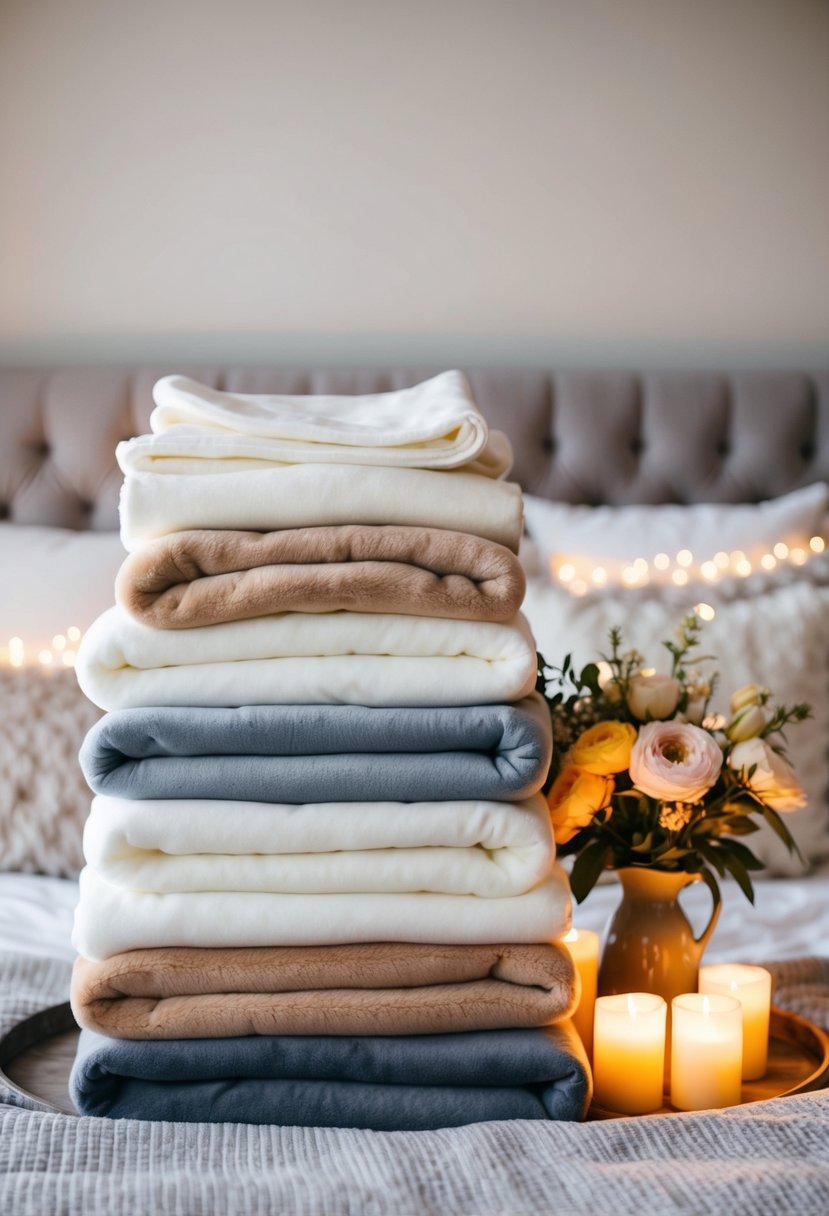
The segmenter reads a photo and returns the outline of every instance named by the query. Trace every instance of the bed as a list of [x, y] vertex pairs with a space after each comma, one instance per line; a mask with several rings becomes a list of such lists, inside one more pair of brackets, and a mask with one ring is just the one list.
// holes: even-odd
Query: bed
[[[503, 1123], [411, 1134], [262, 1127], [124, 1123], [74, 1118], [8, 1090], [0, 1093], [0, 1207], [7, 1212], [163, 1212], [462, 1213], [701, 1211], [818, 1213], [829, 1206], [829, 1097], [817, 1092], [728, 1112], [586, 1125]], [[514, 479], [540, 500], [617, 507], [628, 504], [755, 503], [829, 479], [829, 374], [611, 374], [500, 370], [469, 372], [475, 396], [490, 424], [508, 432], [516, 452]], [[120, 478], [112, 458], [116, 442], [146, 430], [153, 381], [174, 369], [219, 388], [247, 392], [377, 392], [414, 383], [429, 371], [358, 369], [339, 371], [160, 366], [0, 370], [0, 516], [5, 530], [59, 528], [99, 534], [111, 546]], [[0, 1034], [36, 1010], [65, 1000], [72, 952], [69, 937], [76, 887], [72, 878], [9, 872], [0, 874]], [[825, 1012], [819, 957], [829, 955], [829, 865], [817, 861], [805, 877], [762, 878], [753, 910], [731, 889], [706, 959], [782, 962], [817, 956], [819, 962], [801, 965], [808, 1009]], [[597, 888], [574, 916], [579, 927], [600, 929], [618, 898], [612, 881]], [[695, 889], [686, 897], [692, 918], [705, 919], [707, 895]]]

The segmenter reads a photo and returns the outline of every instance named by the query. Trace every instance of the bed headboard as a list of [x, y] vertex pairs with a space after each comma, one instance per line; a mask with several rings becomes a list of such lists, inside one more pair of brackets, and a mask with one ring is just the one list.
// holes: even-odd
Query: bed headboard
[[[759, 501], [829, 476], [829, 371], [799, 374], [633, 373], [479, 370], [468, 372], [476, 399], [490, 424], [509, 433], [515, 452], [514, 478], [529, 492], [553, 499], [592, 504], [636, 502]], [[176, 370], [219, 388], [243, 392], [326, 393], [379, 392], [412, 384], [442, 369], [392, 370], [372, 369], [310, 370], [185, 366], [0, 369], [0, 518], [14, 523], [100, 530], [116, 529], [119, 476], [113, 454], [116, 442], [146, 430], [154, 381]]]

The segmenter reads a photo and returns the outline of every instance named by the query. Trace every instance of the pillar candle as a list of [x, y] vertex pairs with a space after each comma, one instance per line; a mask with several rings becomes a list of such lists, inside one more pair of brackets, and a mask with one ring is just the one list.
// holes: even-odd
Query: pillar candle
[[572, 1017], [574, 1025], [581, 1038], [589, 1057], [592, 1053], [593, 1045], [594, 1010], [597, 992], [599, 948], [599, 937], [597, 933], [587, 930], [578, 930], [573, 928], [562, 940], [573, 960], [580, 979], [580, 996], [578, 1005]]
[[597, 1104], [613, 1111], [625, 1114], [641, 1114], [659, 1109], [663, 1103], [663, 1083], [667, 1005], [662, 997], [647, 992], [598, 997], [595, 1004], [593, 1059], [594, 1097]]
[[763, 1077], [767, 1069], [768, 1056], [771, 991], [771, 973], [763, 967], [733, 964], [706, 965], [700, 969], [699, 993], [715, 993], [736, 998], [741, 1003], [743, 1014], [743, 1047], [742, 1076], [744, 1080], [753, 1080]]
[[672, 1002], [671, 1069], [671, 1102], [677, 1109], [685, 1111], [719, 1108], [739, 1104], [741, 1097], [742, 1049], [742, 1009], [738, 1000], [729, 996], [693, 993], [675, 997]]

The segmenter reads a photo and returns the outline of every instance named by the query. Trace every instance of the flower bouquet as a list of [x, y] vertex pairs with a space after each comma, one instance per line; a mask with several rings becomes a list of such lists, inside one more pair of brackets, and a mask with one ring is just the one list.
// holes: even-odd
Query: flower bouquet
[[620, 630], [610, 630], [610, 652], [575, 672], [568, 656], [558, 669], [539, 656], [538, 688], [549, 705], [555, 742], [553, 765], [545, 788], [560, 856], [574, 855], [570, 886], [576, 899], [583, 902], [604, 869], [618, 870], [633, 867], [699, 876], [709, 886], [717, 908], [721, 900], [718, 879], [730, 874], [753, 903], [751, 872], [764, 868], [744, 842], [765, 821], [792, 852], [799, 850], [780, 813], [802, 808], [806, 798], [785, 753], [785, 727], [811, 716], [808, 704], [772, 707], [770, 690], [751, 683], [730, 696], [731, 720], [710, 713], [710, 704], [719, 676], [704, 674], [703, 665], [712, 658], [698, 653], [702, 623], [694, 613], [684, 618], [673, 639], [662, 643], [671, 658], [670, 674], [657, 674], [637, 651], [624, 651]]

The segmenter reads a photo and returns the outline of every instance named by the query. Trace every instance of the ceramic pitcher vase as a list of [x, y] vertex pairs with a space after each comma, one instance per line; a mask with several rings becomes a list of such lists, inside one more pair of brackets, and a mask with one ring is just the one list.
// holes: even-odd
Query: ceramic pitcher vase
[[698, 875], [633, 867], [617, 871], [623, 890], [622, 900], [607, 926], [598, 979], [598, 993], [602, 995], [639, 991], [660, 994], [670, 1006], [672, 997], [697, 990], [700, 960], [718, 920], [720, 904], [715, 902], [708, 924], [698, 938], [677, 899], [683, 888], [700, 879]]

